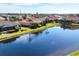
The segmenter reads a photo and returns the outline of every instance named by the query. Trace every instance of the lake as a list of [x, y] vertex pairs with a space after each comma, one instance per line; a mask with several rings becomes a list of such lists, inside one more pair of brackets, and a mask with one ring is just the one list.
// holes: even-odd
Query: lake
[[35, 33], [31, 33], [23, 35], [19, 37], [6, 41], [0, 42], [0, 55], [3, 56], [65, 56], [74, 51], [79, 49], [79, 29], [65, 29], [59, 26], [57, 26], [55, 27], [49, 28], [43, 31]]

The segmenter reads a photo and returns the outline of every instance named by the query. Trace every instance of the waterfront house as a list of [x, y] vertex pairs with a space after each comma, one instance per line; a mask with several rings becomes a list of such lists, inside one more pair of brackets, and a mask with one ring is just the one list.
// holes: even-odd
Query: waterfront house
[[65, 17], [64, 17], [66, 21], [70, 21], [79, 22], [79, 17], [75, 16], [67, 16]]
[[[45, 25], [45, 22], [48, 23], [53, 21], [55, 17], [53, 18], [53, 17], [43, 17], [43, 18], [32, 17], [34, 16], [27, 18], [21, 21], [18, 22], [23, 26], [26, 26], [26, 27], [32, 26], [33, 24], [35, 24], [35, 23], [38, 24], [38, 26], [42, 26], [42, 25]], [[44, 21], [46, 21], [44, 22]]]
[[49, 16], [49, 19], [54, 21], [54, 20], [58, 18], [57, 16]]
[[5, 21], [5, 18], [1, 16], [0, 17], [0, 21]]
[[17, 24], [13, 22], [7, 21], [0, 21], [0, 32], [12, 32], [20, 30], [17, 28]]
[[25, 20], [21, 20], [23, 21], [19, 21], [19, 24], [22, 26], [27, 27], [31, 26], [32, 22], [27, 21]]
[[41, 26], [40, 23], [45, 20], [40, 20], [39, 18], [31, 17], [32, 18], [28, 18], [24, 20], [18, 22], [23, 26], [27, 27], [31, 27], [34, 26], [34, 25], [38, 27], [39, 26]]

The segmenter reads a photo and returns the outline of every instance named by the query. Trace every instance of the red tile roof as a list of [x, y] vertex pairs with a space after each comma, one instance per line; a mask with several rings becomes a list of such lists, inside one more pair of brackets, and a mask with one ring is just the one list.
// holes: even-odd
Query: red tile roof
[[73, 16], [68, 16], [64, 18], [66, 19], [64, 20], [73, 21], [79, 21], [79, 17]]

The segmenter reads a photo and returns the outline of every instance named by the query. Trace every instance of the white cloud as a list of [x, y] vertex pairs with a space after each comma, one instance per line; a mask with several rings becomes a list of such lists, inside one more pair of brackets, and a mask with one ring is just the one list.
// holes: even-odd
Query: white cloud
[[37, 4], [39, 3], [13, 3], [13, 5], [32, 5]]
[[[2, 12], [3, 13], [7, 12], [8, 14], [8, 12], [13, 13], [18, 13], [19, 12], [20, 14], [20, 9], [22, 13], [37, 13], [35, 12], [44, 13], [63, 13], [61, 14], [66, 13], [79, 13], [79, 7], [78, 9], [79, 5], [79, 4], [74, 5], [76, 4], [41, 4], [37, 3], [39, 4], [34, 3], [30, 4], [22, 3], [17, 4], [19, 3], [13, 3], [9, 4], [10, 3], [6, 4], [2, 4], [0, 5], [1, 9], [0, 7], [0, 14]], [[29, 5], [30, 5], [30, 6], [29, 7]]]
[[79, 3], [79, 0], [1, 0], [0, 3], [2, 2], [3, 3]]

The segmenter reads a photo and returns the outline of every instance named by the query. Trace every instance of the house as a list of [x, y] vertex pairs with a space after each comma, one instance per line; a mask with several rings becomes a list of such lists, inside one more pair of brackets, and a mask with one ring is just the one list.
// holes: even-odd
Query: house
[[21, 20], [23, 21], [19, 21], [19, 24], [22, 26], [27, 27], [31, 26], [32, 22], [27, 21], [25, 20]]
[[13, 22], [7, 21], [0, 21], [0, 32], [12, 32], [20, 30], [19, 29], [17, 26], [17, 24]]
[[0, 21], [5, 21], [5, 18], [1, 16], [0, 17]]
[[79, 22], [79, 17], [75, 16], [67, 16], [63, 18], [67, 21], [70, 21]]
[[55, 20], [59, 17], [53, 16], [49, 16], [49, 19], [51, 20]]
[[30, 17], [32, 18], [28, 18], [24, 20], [20, 21], [19, 20], [19, 24], [21, 24], [21, 25], [26, 27], [37, 26], [42, 26], [40, 24], [43, 20], [38, 19], [40, 18]]

